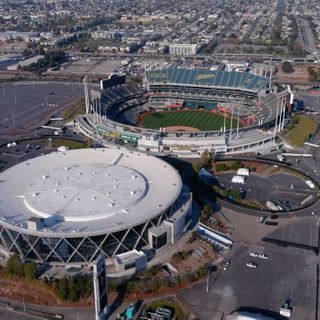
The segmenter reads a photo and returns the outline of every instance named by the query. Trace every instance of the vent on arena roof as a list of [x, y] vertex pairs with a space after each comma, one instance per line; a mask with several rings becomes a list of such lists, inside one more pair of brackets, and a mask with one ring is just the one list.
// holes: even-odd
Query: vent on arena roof
[[94, 196], [93, 195], [92, 200], [96, 200], [97, 198], [98, 197]]
[[58, 182], [56, 182], [55, 185], [58, 186], [61, 184]]
[[138, 177], [136, 175], [132, 175], [131, 177], [132, 179], [136, 179]]
[[162, 207], [162, 205], [160, 203], [157, 207], [158, 209]]
[[115, 178], [114, 177], [113, 182], [117, 182], [117, 179]]
[[78, 173], [79, 177], [80, 176], [84, 174], [81, 172]]
[[55, 189], [54, 191], [55, 193], [59, 192], [59, 189]]
[[137, 192], [133, 190], [133, 191], [130, 192], [131, 195], [133, 195]]
[[65, 172], [66, 171], [69, 171], [70, 169], [70, 167], [64, 167]]
[[114, 185], [114, 189], [117, 189], [119, 187], [116, 185]]
[[44, 175], [43, 174], [42, 179], [45, 180], [50, 177], [46, 175]]
[[75, 200], [76, 202], [80, 201], [80, 198], [76, 198]]
[[115, 203], [108, 203], [108, 207], [112, 208], [113, 206], [114, 208]]
[[66, 197], [67, 196], [63, 195], [62, 194], [61, 199], [65, 199]]
[[94, 176], [98, 173], [96, 172], [92, 172], [92, 176], [93, 174]]

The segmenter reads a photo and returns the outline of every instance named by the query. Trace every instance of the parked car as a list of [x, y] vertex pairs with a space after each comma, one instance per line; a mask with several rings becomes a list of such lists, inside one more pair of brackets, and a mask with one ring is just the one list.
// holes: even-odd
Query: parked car
[[246, 262], [246, 266], [250, 268], [257, 268], [258, 265], [256, 263], [252, 262], [248, 262], [247, 264]]
[[258, 257], [259, 256], [258, 253], [254, 252], [250, 252], [249, 256], [250, 255], [252, 257]]

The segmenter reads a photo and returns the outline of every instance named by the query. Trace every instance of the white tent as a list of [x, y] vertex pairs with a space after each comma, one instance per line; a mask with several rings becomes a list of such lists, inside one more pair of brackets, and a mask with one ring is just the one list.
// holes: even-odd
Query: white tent
[[245, 180], [245, 177], [244, 176], [236, 175], [232, 177], [232, 181], [230, 182], [235, 183], [244, 184]]
[[245, 168], [239, 168], [237, 171], [237, 175], [242, 176], [247, 176], [251, 175], [249, 173], [249, 169]]

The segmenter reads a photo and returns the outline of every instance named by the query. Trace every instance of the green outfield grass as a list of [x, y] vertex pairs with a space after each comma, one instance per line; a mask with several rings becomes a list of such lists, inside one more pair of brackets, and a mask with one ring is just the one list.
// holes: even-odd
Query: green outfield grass
[[[140, 126], [153, 129], [159, 129], [160, 127], [181, 126], [186, 126], [195, 128], [204, 131], [220, 130], [224, 123], [224, 116], [220, 115], [210, 112], [204, 111], [186, 110], [184, 111], [171, 111], [155, 112], [143, 115], [140, 124]], [[227, 118], [226, 123], [226, 129], [230, 128], [231, 124], [230, 118]], [[237, 120], [233, 119], [232, 127], [236, 128], [237, 124]], [[240, 125], [241, 128], [241, 122]]]

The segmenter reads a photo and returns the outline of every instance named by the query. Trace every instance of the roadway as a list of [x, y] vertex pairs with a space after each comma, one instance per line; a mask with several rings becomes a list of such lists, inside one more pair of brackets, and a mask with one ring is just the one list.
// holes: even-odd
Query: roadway
[[301, 46], [306, 52], [311, 53], [319, 53], [318, 47], [317, 46], [317, 42], [313, 33], [312, 29], [311, 29], [309, 21], [303, 18], [299, 17], [296, 18], [296, 19], [298, 27], [298, 40]]

